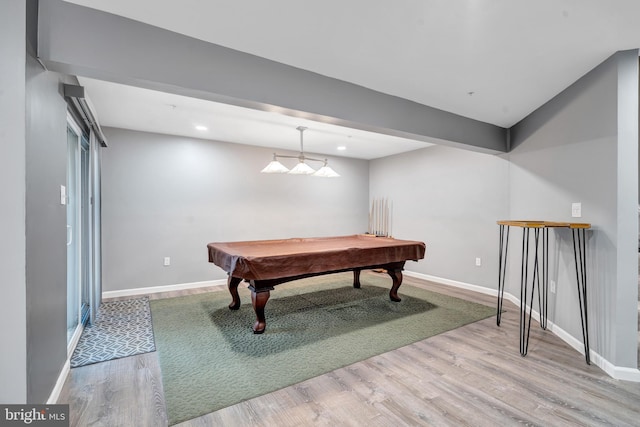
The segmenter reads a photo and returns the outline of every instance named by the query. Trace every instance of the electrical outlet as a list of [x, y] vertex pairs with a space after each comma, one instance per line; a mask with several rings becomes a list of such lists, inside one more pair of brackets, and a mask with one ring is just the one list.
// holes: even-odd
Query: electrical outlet
[[550, 289], [550, 292], [555, 294], [556, 292], [556, 282], [552, 280], [551, 279], [549, 285]]
[[164, 266], [170, 266], [171, 261], [170, 257], [164, 257]]
[[574, 217], [578, 218], [582, 216], [581, 213], [581, 203], [572, 203], [572, 217]]
[[475, 261], [475, 265], [477, 266], [481, 266], [481, 259], [480, 257], [476, 257]]

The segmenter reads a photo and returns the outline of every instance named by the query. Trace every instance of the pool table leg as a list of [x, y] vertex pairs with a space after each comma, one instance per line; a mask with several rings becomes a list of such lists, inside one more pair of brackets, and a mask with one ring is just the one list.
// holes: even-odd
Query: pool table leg
[[389, 294], [390, 300], [396, 302], [400, 302], [401, 298], [398, 296], [397, 292], [403, 280], [402, 269], [393, 269], [387, 268], [387, 274], [393, 279], [393, 284]]
[[360, 280], [360, 274], [361, 270], [359, 269], [354, 269], [353, 272], [354, 279], [353, 283], [353, 287], [358, 289], [361, 287]]
[[266, 327], [265, 311], [264, 310], [267, 302], [270, 296], [270, 290], [261, 290], [260, 292], [256, 292], [254, 288], [250, 286], [253, 307], [256, 314], [256, 321], [252, 328], [254, 334], [261, 334], [265, 331]]
[[232, 301], [229, 305], [229, 309], [234, 310], [238, 310], [241, 304], [240, 299], [237, 288], [242, 279], [240, 278], [229, 275], [228, 278], [228, 288], [230, 293], [232, 297]]

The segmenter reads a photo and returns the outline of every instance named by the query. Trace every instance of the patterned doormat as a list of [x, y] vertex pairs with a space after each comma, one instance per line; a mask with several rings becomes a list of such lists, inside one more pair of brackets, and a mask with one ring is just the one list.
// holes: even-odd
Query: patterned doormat
[[70, 367], [73, 368], [114, 359], [150, 352], [156, 350], [148, 296], [134, 299], [105, 302], [101, 304], [95, 323], [86, 326], [70, 361]]

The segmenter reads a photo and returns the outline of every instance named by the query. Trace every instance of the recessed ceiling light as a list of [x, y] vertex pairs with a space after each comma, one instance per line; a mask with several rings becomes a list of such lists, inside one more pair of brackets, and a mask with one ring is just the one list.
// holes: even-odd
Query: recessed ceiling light
[[195, 129], [201, 131], [205, 131], [209, 129], [205, 126], [201, 125], [197, 125], [196, 124]]
[[339, 146], [338, 145], [337, 150], [342, 151], [346, 150], [347, 147], [345, 146]]

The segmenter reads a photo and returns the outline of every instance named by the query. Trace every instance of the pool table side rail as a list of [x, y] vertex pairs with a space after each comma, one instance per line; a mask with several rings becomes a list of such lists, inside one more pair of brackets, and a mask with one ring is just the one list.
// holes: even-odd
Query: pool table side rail
[[281, 284], [283, 278], [287, 277], [291, 280], [323, 274], [360, 269], [376, 268], [410, 260], [417, 261], [424, 258], [426, 246], [423, 242], [355, 235], [336, 238], [289, 239], [281, 240], [248, 242], [208, 243], [209, 261], [220, 267], [230, 275], [248, 280], [263, 280], [277, 279]]

